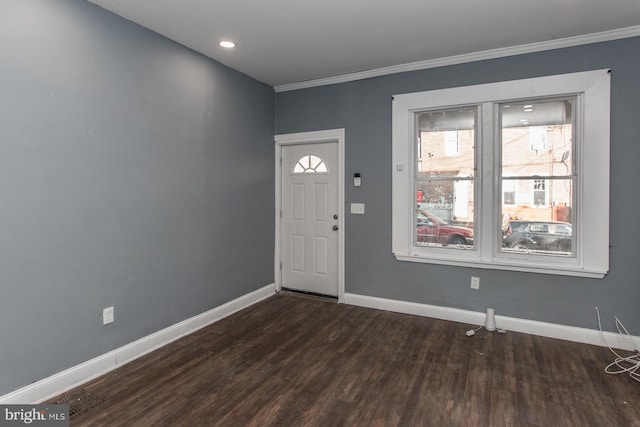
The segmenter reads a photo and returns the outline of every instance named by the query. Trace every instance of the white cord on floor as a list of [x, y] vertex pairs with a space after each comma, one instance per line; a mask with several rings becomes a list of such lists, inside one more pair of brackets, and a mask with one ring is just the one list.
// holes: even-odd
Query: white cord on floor
[[467, 336], [471, 336], [475, 335], [476, 331], [477, 331], [483, 328], [485, 326], [478, 326], [477, 328], [469, 330], [466, 333]]
[[[466, 331], [466, 335], [469, 336], [473, 336], [479, 330], [484, 328], [486, 326], [478, 326], [477, 328]], [[499, 333], [504, 334], [507, 332], [505, 329], [497, 327], [496, 331]]]
[[617, 358], [605, 368], [605, 373], [612, 374], [629, 373], [630, 377], [640, 383], [640, 350], [632, 338], [630, 333], [626, 329], [620, 320], [614, 316], [616, 323], [616, 327], [619, 333], [623, 338], [636, 352], [636, 354], [627, 357], [619, 355], [616, 351], [609, 346], [606, 341], [602, 330], [600, 314], [597, 306], [595, 309], [597, 314], [598, 324], [602, 340], [607, 347]]

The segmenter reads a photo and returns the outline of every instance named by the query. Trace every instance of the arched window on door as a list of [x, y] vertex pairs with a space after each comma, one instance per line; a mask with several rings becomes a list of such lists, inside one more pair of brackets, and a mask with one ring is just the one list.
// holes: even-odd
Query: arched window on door
[[293, 174], [325, 173], [328, 172], [326, 164], [322, 159], [312, 154], [308, 154], [301, 157], [297, 162], [293, 170]]

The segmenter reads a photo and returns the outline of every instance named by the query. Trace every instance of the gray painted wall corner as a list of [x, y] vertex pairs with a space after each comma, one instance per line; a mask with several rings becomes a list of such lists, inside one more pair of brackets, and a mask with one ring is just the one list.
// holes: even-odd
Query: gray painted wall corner
[[[274, 208], [273, 125], [275, 97], [273, 89], [82, 0], [5, 0], [0, 6], [0, 51], [3, 55], [0, 70], [0, 253], [0, 343], [0, 394], [7, 393], [224, 303], [273, 282]], [[115, 323], [102, 327], [102, 308], [115, 306]]]

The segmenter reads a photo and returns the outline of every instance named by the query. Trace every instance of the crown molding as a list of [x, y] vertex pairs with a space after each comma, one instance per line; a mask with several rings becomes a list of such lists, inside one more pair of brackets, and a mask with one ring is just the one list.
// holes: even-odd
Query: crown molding
[[556, 49], [609, 41], [640, 36], [640, 25], [630, 27], [554, 40], [483, 51], [404, 64], [374, 69], [331, 77], [275, 86], [274, 89], [276, 93], [321, 86], [347, 82], [405, 72], [414, 71], [472, 62]]

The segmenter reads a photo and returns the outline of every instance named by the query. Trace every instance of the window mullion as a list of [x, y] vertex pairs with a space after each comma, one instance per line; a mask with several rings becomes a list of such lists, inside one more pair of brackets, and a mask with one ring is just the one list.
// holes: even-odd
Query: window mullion
[[494, 233], [498, 192], [498, 182], [495, 164], [497, 158], [496, 127], [495, 111], [492, 103], [487, 102], [480, 105], [479, 112], [479, 127], [477, 145], [477, 176], [481, 179], [477, 180], [478, 191], [476, 215], [476, 229], [479, 254], [482, 261], [490, 261], [495, 251], [495, 242]]

